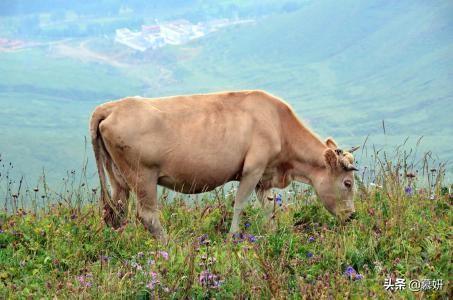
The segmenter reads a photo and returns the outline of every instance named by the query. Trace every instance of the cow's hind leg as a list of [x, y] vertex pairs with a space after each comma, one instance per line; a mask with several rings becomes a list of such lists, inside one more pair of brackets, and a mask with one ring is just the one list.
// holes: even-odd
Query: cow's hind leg
[[127, 184], [122, 175], [116, 166], [112, 163], [106, 164], [106, 168], [109, 178], [111, 184], [112, 192], [112, 203], [104, 203], [104, 220], [106, 224], [116, 229], [120, 227], [124, 223], [125, 215], [126, 215], [130, 190]]
[[160, 212], [158, 208], [157, 195], [157, 191], [158, 171], [152, 170], [144, 170], [138, 173], [135, 189], [137, 197], [137, 216], [138, 218], [149, 232], [157, 239], [163, 243], [167, 243], [167, 235], [160, 222]]

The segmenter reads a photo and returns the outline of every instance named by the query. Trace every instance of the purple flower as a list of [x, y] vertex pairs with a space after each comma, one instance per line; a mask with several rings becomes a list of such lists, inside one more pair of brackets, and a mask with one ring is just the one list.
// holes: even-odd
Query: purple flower
[[311, 243], [315, 241], [315, 238], [312, 236], [311, 235], [308, 239], [308, 242]]
[[3, 233], [5, 232], [1, 229], [0, 230], [0, 234]]
[[346, 269], [344, 274], [348, 277], [351, 278], [355, 277], [355, 276], [357, 273], [355, 269], [352, 266], [348, 266]]
[[92, 285], [92, 283], [86, 279], [92, 277], [92, 274], [87, 274], [85, 275], [76, 276], [76, 278], [80, 285], [87, 287], [91, 287]]
[[247, 227], [248, 229], [251, 225], [251, 223], [247, 222], [245, 224], [246, 229]]
[[169, 259], [169, 255], [168, 252], [164, 251], [158, 251], [158, 256], [161, 256], [164, 260], [168, 260]]
[[276, 203], [280, 206], [282, 206], [282, 198], [281, 194], [278, 194], [275, 199]]
[[205, 270], [201, 272], [199, 278], [199, 283], [209, 288], [219, 288], [222, 282], [218, 279], [218, 276], [212, 273], [207, 270]]
[[354, 279], [355, 280], [359, 280], [363, 279], [363, 275], [359, 274], [357, 274]]
[[153, 290], [154, 289], [156, 285], [160, 283], [159, 279], [157, 278], [158, 274], [156, 272], [152, 271], [150, 273], [151, 277], [151, 281], [145, 286], [151, 290]]
[[406, 187], [405, 188], [405, 193], [407, 196], [411, 196], [413, 195], [413, 191], [412, 187], [408, 186]]
[[256, 242], [257, 240], [256, 236], [252, 235], [253, 234], [241, 233], [234, 233], [232, 237], [233, 239], [233, 243], [237, 244], [246, 241], [248, 241], [252, 243]]
[[250, 234], [248, 237], [249, 242], [252, 242], [253, 243], [257, 241], [257, 238], [255, 236]]
[[147, 264], [150, 265], [154, 265], [155, 263], [156, 262], [152, 259], [148, 259]]
[[363, 275], [359, 274], [352, 266], [348, 266], [345, 271], [344, 273], [347, 278], [354, 280], [359, 280], [363, 279]]
[[198, 237], [198, 241], [200, 245], [202, 245], [206, 244], [207, 239], [208, 241], [208, 235], [206, 234], [201, 235], [203, 236]]
[[309, 252], [308, 251], [306, 255], [308, 259], [309, 258], [313, 257], [313, 253]]

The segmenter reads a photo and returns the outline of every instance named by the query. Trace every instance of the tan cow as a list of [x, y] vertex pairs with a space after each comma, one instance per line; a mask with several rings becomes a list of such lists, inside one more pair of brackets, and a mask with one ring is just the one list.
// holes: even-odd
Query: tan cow
[[[117, 228], [121, 223], [130, 190], [137, 194], [137, 216], [148, 230], [157, 238], [166, 241], [166, 234], [160, 223], [157, 199], [157, 185], [165, 186], [179, 192], [192, 194], [209, 191], [229, 181], [240, 181], [235, 200], [233, 217], [230, 232], [239, 232], [240, 216], [248, 198], [255, 189], [263, 204], [267, 191], [273, 187], [284, 188], [294, 180], [311, 184], [328, 211], [344, 220], [349, 219], [355, 211], [353, 200], [353, 159], [351, 154], [342, 152], [331, 138], [323, 142], [299, 120], [289, 105], [277, 97], [262, 91], [240, 91], [150, 99], [134, 97], [106, 103], [97, 107], [93, 113], [90, 124], [91, 137], [101, 184], [101, 200], [104, 206], [104, 219], [107, 224]], [[110, 180], [112, 191], [111, 198], [107, 189], [105, 169]]]

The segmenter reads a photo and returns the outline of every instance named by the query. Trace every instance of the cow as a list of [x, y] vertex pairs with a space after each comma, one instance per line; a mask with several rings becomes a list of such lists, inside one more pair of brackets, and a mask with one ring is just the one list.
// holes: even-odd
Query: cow
[[[300, 121], [289, 104], [265, 91], [251, 90], [249, 91], [225, 92], [148, 99], [139, 97], [131, 97], [105, 103], [96, 107], [90, 121], [90, 133], [100, 181], [100, 196], [104, 209], [103, 219], [107, 225], [117, 228], [122, 224], [130, 191], [135, 192], [137, 200], [137, 217], [152, 235], [164, 242], [168, 239], [160, 221], [157, 194], [157, 184], [178, 192], [192, 194], [210, 191], [230, 181], [240, 181], [235, 197], [230, 234], [239, 231], [241, 213], [254, 189], [261, 203], [266, 203], [270, 188], [285, 188], [294, 180], [312, 185], [325, 208], [342, 221], [350, 220], [355, 214], [354, 199], [354, 160], [351, 153], [340, 149], [332, 138], [323, 141]], [[108, 192], [105, 172], [109, 178], [112, 195]]]

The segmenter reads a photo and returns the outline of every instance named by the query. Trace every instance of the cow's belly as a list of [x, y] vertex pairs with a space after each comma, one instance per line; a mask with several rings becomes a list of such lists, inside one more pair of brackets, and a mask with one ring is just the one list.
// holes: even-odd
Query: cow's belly
[[203, 164], [192, 166], [186, 162], [187, 163], [181, 163], [177, 168], [165, 169], [161, 170], [160, 175], [158, 180], [158, 184], [176, 191], [188, 194], [200, 193], [210, 191], [232, 180], [239, 180], [242, 168], [239, 163], [234, 166], [234, 164], [226, 168], [225, 167], [219, 168], [215, 164], [210, 168]]
[[163, 176], [159, 178], [158, 183], [160, 185], [166, 187], [175, 191], [187, 194], [194, 194], [211, 191], [217, 187], [225, 183], [226, 182], [218, 182], [220, 181], [212, 182], [204, 182], [192, 183], [188, 180], [186, 181], [178, 179], [173, 178], [169, 176]]

